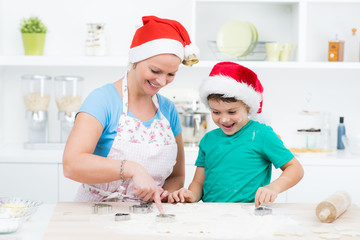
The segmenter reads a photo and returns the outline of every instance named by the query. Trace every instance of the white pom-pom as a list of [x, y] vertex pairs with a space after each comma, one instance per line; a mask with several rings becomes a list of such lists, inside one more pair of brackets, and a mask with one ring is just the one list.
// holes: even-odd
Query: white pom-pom
[[199, 59], [199, 54], [200, 52], [198, 48], [195, 44], [191, 43], [190, 45], [186, 45], [185, 48], [185, 59], [187, 59], [190, 55], [195, 54], [198, 59]]

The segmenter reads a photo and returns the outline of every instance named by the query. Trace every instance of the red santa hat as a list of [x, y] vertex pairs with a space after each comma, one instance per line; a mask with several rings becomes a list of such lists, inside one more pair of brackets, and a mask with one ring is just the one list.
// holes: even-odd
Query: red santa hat
[[129, 53], [129, 59], [132, 64], [146, 59], [156, 55], [169, 53], [178, 56], [185, 65], [192, 65], [198, 62], [199, 50], [194, 44], [191, 44], [190, 38], [185, 28], [178, 21], [167, 19], [162, 19], [155, 16], [144, 16], [142, 19], [144, 25], [137, 30], [132, 41]]
[[211, 94], [223, 94], [223, 97], [228, 98], [234, 97], [235, 99], [243, 101], [250, 109], [249, 116], [252, 119], [256, 119], [258, 115], [262, 112], [263, 96], [263, 88], [256, 74], [251, 70], [234, 62], [220, 62], [215, 65], [209, 75], [209, 77], [204, 80], [200, 88], [200, 97], [203, 103], [208, 106], [207, 97]]

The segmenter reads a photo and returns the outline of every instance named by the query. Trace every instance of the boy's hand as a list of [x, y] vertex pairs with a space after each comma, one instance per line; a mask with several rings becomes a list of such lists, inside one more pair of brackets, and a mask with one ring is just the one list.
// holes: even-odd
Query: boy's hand
[[185, 188], [182, 188], [178, 190], [173, 192], [174, 193], [169, 194], [168, 198], [168, 202], [170, 203], [181, 202], [186, 202], [190, 203], [195, 201], [195, 198], [193, 192]]
[[277, 197], [278, 193], [270, 188], [266, 186], [264, 187], [262, 187], [258, 188], [258, 189], [255, 196], [255, 207], [259, 207], [261, 203], [270, 203], [274, 202]]

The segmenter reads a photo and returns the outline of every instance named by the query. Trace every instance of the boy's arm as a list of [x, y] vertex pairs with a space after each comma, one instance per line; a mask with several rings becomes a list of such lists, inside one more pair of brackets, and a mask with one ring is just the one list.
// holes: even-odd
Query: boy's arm
[[297, 184], [302, 178], [304, 174], [304, 172], [303, 168], [299, 162], [296, 158], [294, 158], [288, 162], [281, 167], [282, 173], [278, 178], [268, 185], [268, 187], [272, 189], [278, 193], [280, 193], [287, 190]]
[[262, 203], [273, 202], [279, 193], [285, 191], [298, 183], [302, 178], [304, 174], [303, 168], [296, 158], [294, 158], [285, 164], [281, 167], [282, 173], [279, 177], [268, 185], [258, 189], [255, 196], [255, 207], [259, 206], [261, 202]]
[[205, 178], [205, 174], [204, 167], [197, 167], [195, 172], [194, 177], [188, 189], [193, 193], [194, 198], [195, 202], [199, 201], [202, 197], [203, 193], [203, 185]]

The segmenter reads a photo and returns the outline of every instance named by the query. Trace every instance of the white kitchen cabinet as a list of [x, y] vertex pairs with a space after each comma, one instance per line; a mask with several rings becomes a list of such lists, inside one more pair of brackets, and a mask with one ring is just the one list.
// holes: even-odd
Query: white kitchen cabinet
[[0, 163], [0, 196], [15, 197], [19, 197], [40, 200], [47, 203], [53, 203], [58, 201], [58, 164], [36, 163]]
[[[360, 1], [355, 0], [345, 1], [340, 0], [336, 1], [316, 0], [280, 0], [276, 1], [258, 0], [236, 0], [228, 1], [206, 0], [195, 0], [194, 15], [194, 33], [196, 41], [200, 49], [202, 60], [212, 61], [216, 59], [208, 44], [209, 40], [215, 41], [218, 32], [222, 25], [231, 20], [235, 20], [248, 21], [254, 24], [258, 31], [259, 35], [258, 41], [272, 41], [286, 43], [284, 42], [293, 43], [293, 52], [291, 58], [297, 64], [278, 63], [279, 68], [295, 68], [299, 67], [307, 69], [310, 68], [332, 68], [337, 65], [341, 68], [352, 68], [359, 69], [360, 65], [328, 63], [328, 40], [334, 40], [336, 33], [340, 39], [345, 41], [345, 62], [353, 61], [350, 58], [353, 50], [358, 49], [358, 47], [351, 46], [352, 34], [352, 28], [357, 28], [357, 45], [359, 44], [359, 27], [358, 23], [360, 19], [358, 12], [360, 8]], [[254, 62], [254, 67], [259, 65], [266, 67], [262, 62]], [[322, 62], [327, 64], [314, 65], [312, 63]], [[246, 64], [251, 66], [252, 62], [245, 62]], [[213, 65], [210, 61], [208, 65]], [[357, 57], [356, 62], [360, 61]]]
[[58, 176], [59, 182], [59, 197], [58, 201], [74, 201], [75, 197], [79, 187], [81, 184], [77, 182], [72, 180], [65, 177], [63, 173], [63, 165], [61, 164], [59, 164], [59, 172]]
[[329, 166], [316, 165], [310, 166], [304, 165], [304, 171], [305, 173], [303, 179], [292, 189], [288, 190], [287, 195], [287, 201], [292, 203], [301, 202], [305, 202], [309, 203], [320, 202], [332, 194], [337, 191], [345, 191], [349, 193], [352, 199], [352, 202], [358, 205], [360, 204], [360, 167], [359, 165], [349, 166], [343, 166], [339, 165]]

